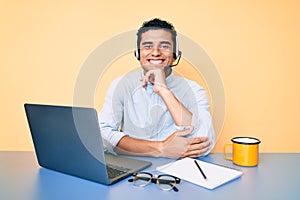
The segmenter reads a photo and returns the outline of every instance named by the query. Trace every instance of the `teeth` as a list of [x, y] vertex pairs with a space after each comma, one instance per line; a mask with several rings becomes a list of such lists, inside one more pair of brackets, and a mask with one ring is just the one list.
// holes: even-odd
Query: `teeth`
[[150, 60], [150, 63], [153, 64], [161, 64], [162, 62], [162, 60]]

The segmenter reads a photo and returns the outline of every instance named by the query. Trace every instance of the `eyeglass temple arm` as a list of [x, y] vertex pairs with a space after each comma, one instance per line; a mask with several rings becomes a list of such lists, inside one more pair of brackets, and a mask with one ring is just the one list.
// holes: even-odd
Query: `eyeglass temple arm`
[[[153, 182], [153, 179], [147, 177], [139, 177], [136, 179], [141, 180], [148, 181], [151, 179], [151, 182], [155, 183], [157, 182]], [[129, 179], [128, 182], [133, 182], [135, 179]]]
[[[173, 181], [165, 180], [160, 180], [160, 184], [167, 184], [171, 186], [172, 186], [173, 190], [177, 192], [179, 191], [178, 188], [174, 185], [170, 183]], [[147, 177], [139, 177], [138, 179], [142, 180], [149, 181], [149, 179], [151, 179], [151, 182], [157, 184], [157, 180], [156, 178], [152, 178], [152, 179]], [[175, 177], [176, 183], [180, 183], [180, 179], [176, 178]], [[129, 179], [128, 182], [132, 182], [135, 180], [133, 179]]]

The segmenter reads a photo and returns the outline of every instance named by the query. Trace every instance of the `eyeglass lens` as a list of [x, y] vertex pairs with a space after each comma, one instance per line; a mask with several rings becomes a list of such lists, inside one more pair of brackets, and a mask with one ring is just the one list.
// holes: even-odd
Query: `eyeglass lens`
[[143, 187], [149, 184], [150, 182], [155, 183], [156, 183], [159, 188], [163, 190], [169, 190], [174, 189], [174, 191], [178, 191], [178, 190], [175, 186], [176, 183], [179, 183], [180, 179], [178, 180], [177, 181], [175, 177], [168, 175], [160, 175], [156, 178], [154, 178], [152, 174], [146, 172], [142, 172], [140, 173], [134, 174], [134, 179], [130, 179], [129, 181], [132, 182], [134, 182], [134, 185], [137, 186]]
[[151, 181], [152, 180], [152, 176], [150, 174], [144, 173], [138, 173], [140, 174], [136, 174], [134, 177], [134, 185], [137, 186], [144, 186], [148, 185]]
[[176, 182], [174, 178], [170, 176], [162, 175], [163, 176], [159, 176], [157, 180], [157, 183], [160, 189], [161, 188], [163, 190], [170, 190], [175, 186]]

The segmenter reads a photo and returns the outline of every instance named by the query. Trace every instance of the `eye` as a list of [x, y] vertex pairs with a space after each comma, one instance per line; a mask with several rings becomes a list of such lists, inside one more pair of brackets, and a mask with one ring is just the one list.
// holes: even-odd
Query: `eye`
[[147, 44], [142, 46], [144, 47], [142, 48], [146, 49], [150, 49], [154, 46], [150, 44]]
[[163, 44], [159, 47], [162, 49], [167, 50], [171, 49], [171, 45], [167, 44]]

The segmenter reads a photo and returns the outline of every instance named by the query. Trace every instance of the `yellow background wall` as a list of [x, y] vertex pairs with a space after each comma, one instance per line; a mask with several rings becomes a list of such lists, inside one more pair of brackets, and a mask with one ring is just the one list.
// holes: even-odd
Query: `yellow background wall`
[[[230, 141], [232, 137], [241, 135], [254, 136], [261, 139], [261, 152], [300, 152], [300, 125], [299, 121], [300, 103], [300, 58], [299, 54], [300, 50], [300, 3], [295, 0], [278, 1], [264, 0], [243, 1], [237, 0], [220, 1], [188, 0], [179, 2], [166, 0], [139, 1], [135, 0], [119, 1], [60, 1], [56, 0], [48, 1], [30, 0], [32, 1], [2, 0], [0, 6], [0, 88], [1, 95], [0, 114], [0, 150], [34, 150], [23, 108], [23, 103], [27, 102], [72, 105], [74, 85], [81, 66], [90, 53], [99, 45], [113, 36], [126, 31], [137, 29], [142, 22], [157, 16], [172, 22], [179, 33], [187, 36], [203, 47], [215, 64], [222, 78], [226, 94], [226, 116], [223, 130], [214, 151], [220, 153], [224, 144]], [[110, 79], [120, 74], [125, 73], [138, 64], [131, 54], [123, 57], [113, 62], [111, 66], [119, 66], [123, 69], [112, 71], [100, 87], [106, 88]], [[175, 69], [182, 73], [189, 74], [189, 68], [183, 65], [190, 65], [185, 60]], [[98, 94], [94, 97], [98, 110], [101, 106], [102, 96]]]

